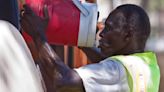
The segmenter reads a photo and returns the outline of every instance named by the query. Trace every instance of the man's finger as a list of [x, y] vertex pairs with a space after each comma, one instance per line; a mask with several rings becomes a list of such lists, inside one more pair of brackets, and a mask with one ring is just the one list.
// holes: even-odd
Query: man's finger
[[25, 4], [26, 5], [23, 5], [24, 10], [27, 12], [31, 12], [32, 10], [29, 6]]
[[31, 16], [36, 16], [36, 15], [31, 8], [27, 5], [23, 5], [24, 11], [24, 13], [29, 14], [33, 15]]
[[21, 22], [21, 27], [23, 30], [21, 31], [27, 31], [30, 26], [25, 19], [22, 19]]
[[43, 10], [43, 14], [45, 19], [48, 20], [49, 20], [49, 15], [47, 7], [47, 5], [44, 5]]
[[31, 19], [33, 19], [32, 16], [30, 16], [26, 14], [24, 14], [22, 18], [22, 20], [24, 20], [30, 25], [32, 25], [33, 20]]
[[23, 17], [24, 11], [25, 10], [21, 10], [20, 13], [20, 17]]

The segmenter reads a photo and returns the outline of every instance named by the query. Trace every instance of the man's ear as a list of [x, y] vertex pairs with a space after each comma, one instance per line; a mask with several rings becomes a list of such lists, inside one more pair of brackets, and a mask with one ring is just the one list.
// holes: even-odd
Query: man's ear
[[124, 41], [128, 42], [132, 39], [133, 35], [133, 31], [131, 30], [126, 30], [126, 32], [124, 34]]

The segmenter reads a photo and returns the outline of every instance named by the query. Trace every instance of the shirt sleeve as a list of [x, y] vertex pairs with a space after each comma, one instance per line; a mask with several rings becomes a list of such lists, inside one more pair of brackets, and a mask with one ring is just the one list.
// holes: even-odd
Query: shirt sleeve
[[126, 71], [123, 65], [119, 62], [113, 60], [109, 58], [108, 58], [96, 64], [92, 64], [81, 67], [75, 70], [79, 75], [81, 78], [83, 82], [86, 92], [129, 92], [129, 88], [126, 73]]
[[41, 78], [36, 67], [31, 55], [30, 51], [27, 46], [19, 31], [11, 24], [8, 22], [1, 20], [0, 21], [0, 29], [2, 30], [0, 34], [0, 92], [44, 92], [44, 90], [42, 86]]

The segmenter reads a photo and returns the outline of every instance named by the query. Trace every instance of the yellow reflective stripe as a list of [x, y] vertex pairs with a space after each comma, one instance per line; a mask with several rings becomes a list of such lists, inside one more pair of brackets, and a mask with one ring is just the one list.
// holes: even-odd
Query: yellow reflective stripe
[[137, 87], [136, 88], [137, 92], [146, 92], [146, 78], [145, 74], [140, 72], [137, 70], [136, 78], [137, 82], [136, 85]]

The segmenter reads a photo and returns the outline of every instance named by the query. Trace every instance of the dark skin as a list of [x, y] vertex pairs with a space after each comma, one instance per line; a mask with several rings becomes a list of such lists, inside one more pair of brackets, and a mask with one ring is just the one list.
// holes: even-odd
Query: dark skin
[[[33, 12], [28, 6], [24, 6], [25, 11], [23, 15], [20, 17], [22, 17], [21, 21], [21, 25], [24, 31], [25, 31], [30, 35], [31, 35], [34, 40], [35, 44], [37, 48], [39, 59], [40, 57], [40, 62], [37, 63], [39, 64], [47, 90], [47, 92], [85, 92], [84, 86], [82, 80], [75, 70], [73, 70], [63, 63], [63, 62], [56, 53], [47, 42], [44, 32], [48, 24], [48, 20], [49, 18], [47, 13], [46, 12], [46, 8], [45, 11], [44, 18], [41, 18], [35, 15]], [[120, 9], [116, 9], [112, 12], [111, 12], [106, 21], [104, 30], [100, 33], [100, 37], [101, 37], [99, 48], [101, 49], [101, 52], [95, 51], [94, 49], [81, 47], [81, 48], [86, 54], [93, 62], [98, 62], [108, 57], [115, 55], [126, 55], [144, 51], [145, 42], [140, 42], [139, 44], [137, 40], [136, 42], [136, 33], [134, 29], [130, 26], [127, 25], [127, 19], [131, 16], [125, 17]], [[147, 38], [142, 39], [146, 41]]]
[[[37, 47], [38, 54], [40, 61], [38, 64], [40, 66], [41, 72], [43, 76], [47, 90], [47, 92], [78, 92], [80, 89], [80, 92], [84, 92], [83, 86], [82, 85], [82, 81], [78, 74], [73, 70], [71, 69], [66, 65], [63, 62], [56, 53], [47, 42], [44, 34], [43, 34], [46, 27], [48, 23], [48, 16], [46, 11], [43, 18], [41, 18], [35, 15], [31, 9], [27, 6], [24, 6], [25, 11], [24, 12], [21, 16], [22, 20], [21, 21], [21, 25], [24, 31], [28, 33], [33, 39], [36, 47]], [[40, 26], [42, 26], [38, 29], [36, 28]], [[41, 24], [38, 24], [39, 23]]]
[[101, 39], [99, 42], [99, 47], [101, 50], [101, 52], [98, 52], [96, 51], [92, 48], [87, 48], [85, 47], [81, 48], [86, 54], [90, 60], [94, 63], [100, 62], [101, 60], [114, 55], [126, 55], [136, 53], [143, 52], [145, 47], [145, 43], [141, 43], [136, 42], [135, 34], [133, 28], [130, 28], [129, 26], [128, 30], [125, 26], [126, 24], [124, 21], [126, 20], [120, 12], [119, 10], [113, 10], [115, 11], [111, 12], [107, 19], [105, 23], [105, 27], [101, 33], [98, 35], [102, 38]]

